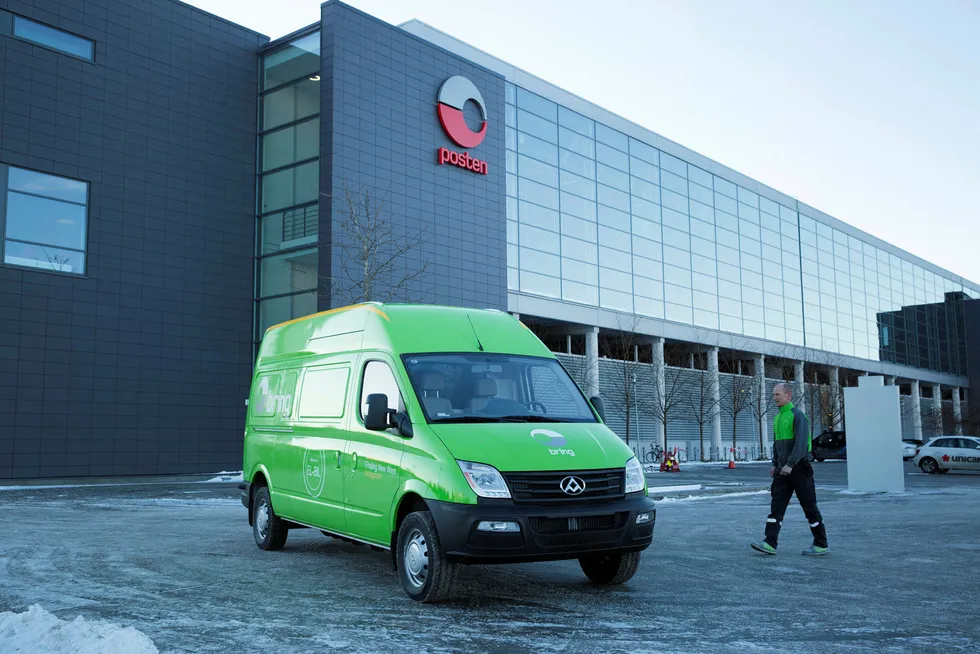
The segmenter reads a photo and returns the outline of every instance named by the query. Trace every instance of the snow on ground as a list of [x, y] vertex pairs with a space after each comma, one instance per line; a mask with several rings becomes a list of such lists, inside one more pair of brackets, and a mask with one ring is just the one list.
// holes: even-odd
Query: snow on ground
[[158, 650], [150, 638], [132, 627], [124, 627], [104, 620], [87, 620], [80, 616], [69, 622], [58, 618], [35, 603], [24, 613], [6, 612], [0, 614], [0, 651], [9, 654], [34, 654], [38, 652], [49, 654], [158, 654]]
[[752, 491], [714, 494], [667, 498], [656, 500], [655, 502], [657, 506], [665, 504], [711, 500], [727, 499], [736, 497], [749, 496], [764, 494], [769, 494], [770, 490], [759, 490], [757, 491]]
[[223, 471], [215, 474], [219, 475], [207, 480], [202, 483], [238, 482], [243, 482], [243, 472], [241, 471], [233, 472]]

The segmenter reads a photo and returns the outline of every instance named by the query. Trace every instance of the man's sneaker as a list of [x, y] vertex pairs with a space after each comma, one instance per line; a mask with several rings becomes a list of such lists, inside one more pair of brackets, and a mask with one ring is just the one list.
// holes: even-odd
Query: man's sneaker
[[802, 554], [806, 556], [821, 556], [826, 555], [829, 551], [829, 547], [820, 547], [813, 545], [807, 549], [802, 551]]
[[775, 555], [777, 553], [776, 549], [767, 542], [763, 541], [760, 543], [751, 543], [751, 547], [755, 550], [765, 554], [771, 555]]

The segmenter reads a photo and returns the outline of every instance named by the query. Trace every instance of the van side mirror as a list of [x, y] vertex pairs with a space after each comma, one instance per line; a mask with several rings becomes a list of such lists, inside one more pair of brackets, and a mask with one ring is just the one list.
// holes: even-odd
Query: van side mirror
[[589, 399], [593, 407], [601, 420], [605, 423], [605, 412], [603, 400], [598, 396], [594, 396]]
[[388, 400], [386, 394], [380, 393], [376, 394], [369, 394], [367, 397], [367, 413], [364, 419], [365, 426], [368, 430], [377, 431], [382, 431], [392, 426], [389, 417], [392, 412], [388, 407]]

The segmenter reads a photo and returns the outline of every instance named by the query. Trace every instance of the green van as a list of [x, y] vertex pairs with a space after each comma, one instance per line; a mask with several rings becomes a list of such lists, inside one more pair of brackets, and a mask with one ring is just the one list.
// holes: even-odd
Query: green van
[[509, 314], [495, 310], [367, 303], [324, 312], [269, 328], [259, 350], [249, 399], [244, 443], [242, 496], [256, 543], [263, 551], [283, 548], [289, 529], [311, 527], [333, 537], [389, 551], [406, 593], [414, 600], [433, 603], [447, 596], [459, 564], [521, 562], [577, 559], [588, 578], [600, 584], [620, 584], [635, 575], [641, 551], [651, 545], [656, 515], [641, 466], [624, 442], [603, 424], [600, 398], [587, 399], [553, 354], [529, 329]]

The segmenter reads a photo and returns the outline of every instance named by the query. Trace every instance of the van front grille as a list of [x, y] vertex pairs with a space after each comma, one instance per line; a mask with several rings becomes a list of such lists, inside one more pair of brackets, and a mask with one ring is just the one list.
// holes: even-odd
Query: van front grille
[[[540, 503], [545, 504], [574, 503], [620, 499], [624, 497], [624, 468], [615, 469], [556, 472], [520, 472], [502, 473], [510, 489], [513, 501], [518, 504]], [[576, 484], [585, 486], [583, 491], [575, 493], [565, 492], [562, 488], [563, 481], [568, 485], [567, 478], [574, 478]]]
[[529, 521], [531, 529], [538, 534], [558, 534], [619, 529], [623, 527], [629, 515], [628, 511], [613, 514], [559, 518], [543, 517], [530, 517]]

